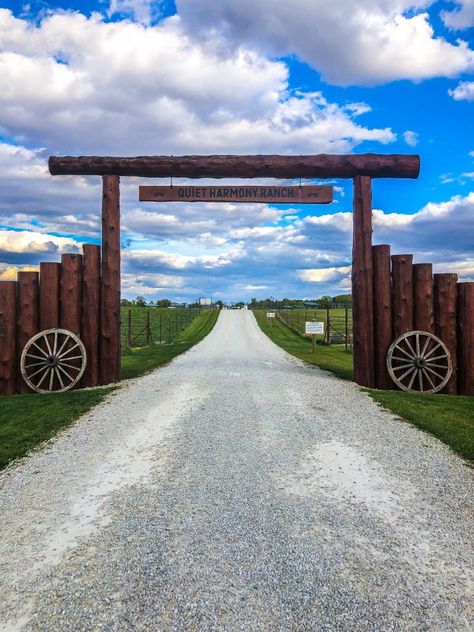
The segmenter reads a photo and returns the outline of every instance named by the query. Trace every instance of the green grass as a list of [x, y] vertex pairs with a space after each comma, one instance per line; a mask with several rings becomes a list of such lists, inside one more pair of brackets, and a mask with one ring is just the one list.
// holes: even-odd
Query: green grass
[[266, 316], [266, 311], [255, 310], [254, 313], [258, 323], [263, 332], [277, 344], [293, 355], [305, 361], [310, 364], [316, 365], [323, 369], [333, 372], [338, 377], [348, 380], [352, 380], [352, 353], [349, 351], [345, 351], [344, 345], [325, 345], [318, 341], [315, 353], [312, 353], [312, 346], [311, 339], [296, 333], [276, 318], [270, 320]]
[[[365, 389], [373, 399], [393, 413], [421, 429], [431, 433], [469, 461], [474, 461], [474, 397], [408, 393], [400, 391], [383, 391], [372, 389]], [[277, 344], [293, 355], [309, 363], [332, 372], [338, 377], [352, 381], [352, 353], [345, 352], [343, 344], [327, 346], [318, 344], [315, 354], [311, 353], [311, 340], [291, 330], [277, 319], [268, 319], [265, 311], [255, 310], [254, 314], [261, 329]]]
[[103, 400], [115, 388], [111, 387], [40, 395], [16, 395], [0, 398], [0, 469], [4, 467], [11, 461], [24, 455], [30, 450], [42, 442], [48, 439]]
[[171, 343], [162, 345], [152, 344], [151, 346], [128, 350], [126, 354], [122, 356], [121, 375], [122, 379], [126, 379], [138, 377], [148, 372], [153, 369], [169, 362], [178, 355], [186, 351], [206, 336], [213, 328], [219, 314], [218, 310], [204, 310], [184, 329], [178, 333]]
[[[32, 449], [53, 436], [61, 429], [67, 426], [103, 400], [107, 394], [114, 390], [114, 387], [71, 391], [63, 393], [16, 395], [0, 398], [0, 470], [15, 459], [23, 456]], [[218, 311], [202, 311], [189, 325], [175, 336], [172, 343], [160, 346], [156, 345], [139, 349], [128, 349], [122, 359], [122, 378], [136, 377], [142, 375], [150, 370], [166, 363], [198, 342], [210, 332], [218, 317]]]
[[132, 347], [146, 346], [150, 343], [147, 337], [147, 320], [149, 320], [151, 334], [154, 342], [165, 342], [170, 343], [189, 322], [200, 313], [201, 308], [163, 308], [130, 306], [132, 307], [121, 307], [121, 340], [122, 348], [128, 347], [130, 339]]
[[474, 461], [474, 397], [407, 393], [399, 391], [383, 391], [371, 389], [365, 389], [375, 400], [395, 414], [417, 426], [417, 427], [430, 433], [448, 445], [459, 454], [470, 461]]

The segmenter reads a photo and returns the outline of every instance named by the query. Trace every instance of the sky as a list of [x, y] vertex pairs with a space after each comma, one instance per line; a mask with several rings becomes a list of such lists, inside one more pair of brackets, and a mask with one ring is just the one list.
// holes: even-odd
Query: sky
[[[415, 262], [433, 262], [435, 272], [456, 272], [462, 280], [474, 280], [474, 0], [445, 1], [413, 0], [145, 0], [72, 0], [20, 2], [0, 0], [0, 279], [14, 279], [18, 270], [33, 269], [41, 261], [59, 261], [62, 252], [79, 252], [82, 243], [100, 243], [101, 182], [99, 177], [51, 177], [46, 167], [49, 155], [151, 155], [216, 154], [418, 153], [422, 160], [419, 180], [381, 179], [373, 182], [374, 243], [391, 243], [393, 254], [413, 253]], [[263, 204], [139, 203], [139, 184], [170, 184], [165, 180], [122, 178], [122, 296], [187, 301], [203, 296], [230, 301], [269, 297], [313, 298], [350, 292], [352, 227], [352, 181], [306, 181], [302, 184], [334, 184], [334, 202], [329, 205], [274, 206]], [[296, 184], [300, 181], [253, 180], [246, 184]]]

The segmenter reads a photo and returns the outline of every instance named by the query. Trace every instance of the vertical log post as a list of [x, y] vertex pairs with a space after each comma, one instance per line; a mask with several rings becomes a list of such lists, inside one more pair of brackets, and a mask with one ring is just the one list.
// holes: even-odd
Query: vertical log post
[[354, 180], [353, 223], [353, 252], [352, 275], [353, 317], [353, 333], [354, 381], [360, 385], [370, 387], [375, 387], [374, 357], [374, 327], [373, 304], [373, 273], [372, 250], [372, 203], [371, 178], [366, 176], [356, 176]]
[[60, 324], [61, 328], [71, 331], [77, 335], [81, 335], [82, 276], [82, 255], [76, 254], [63, 254], [61, 258], [60, 291]]
[[120, 189], [120, 180], [118, 176], [103, 176], [102, 225], [102, 261], [101, 316], [100, 374], [100, 383], [105, 384], [117, 381], [120, 377]]
[[39, 310], [39, 329], [42, 330], [59, 327], [59, 295], [60, 273], [60, 264], [56, 263], [44, 262], [40, 264]]
[[412, 265], [413, 257], [410, 253], [400, 255], [392, 255], [391, 259], [392, 263], [392, 305], [393, 335], [394, 339], [407, 332], [413, 330], [413, 263]]
[[17, 283], [14, 281], [0, 281], [0, 395], [7, 395], [14, 394], [16, 389], [16, 372], [17, 366], [16, 343], [16, 317], [17, 295]]
[[420, 330], [435, 334], [434, 301], [434, 286], [433, 279], [432, 264], [425, 263], [413, 264], [414, 309], [414, 330]]
[[458, 328], [457, 332], [458, 338], [458, 394], [474, 396], [474, 282], [463, 282], [457, 284], [458, 304]]
[[87, 356], [87, 363], [81, 384], [83, 386], [97, 386], [99, 383], [99, 351], [100, 317], [100, 246], [88, 244], [83, 246], [82, 303], [82, 340], [86, 348]]
[[20, 367], [20, 362], [21, 354], [28, 340], [38, 332], [39, 318], [39, 276], [38, 272], [26, 272], [18, 272], [18, 318], [17, 341], [17, 392], [24, 393], [30, 392], [22, 377]]
[[457, 282], [457, 274], [447, 273], [449, 274], [434, 274], [435, 334], [444, 342], [450, 352], [453, 371], [451, 378], [442, 392], [448, 394], [457, 394]]
[[376, 388], [383, 390], [391, 390], [393, 387], [393, 383], [388, 372], [387, 367], [386, 358], [389, 347], [392, 341], [392, 317], [391, 294], [390, 261], [390, 245], [377, 245], [372, 247], [373, 257], [374, 303], [374, 342], [375, 374]]

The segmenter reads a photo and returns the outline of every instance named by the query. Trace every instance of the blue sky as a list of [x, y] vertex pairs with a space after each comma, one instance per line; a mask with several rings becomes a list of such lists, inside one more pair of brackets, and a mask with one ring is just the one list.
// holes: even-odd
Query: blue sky
[[[92, 154], [115, 155], [213, 153], [420, 153], [422, 168], [419, 180], [378, 180], [374, 182], [374, 243], [392, 243], [394, 253], [414, 252], [416, 261], [433, 261], [436, 271], [456, 271], [462, 279], [474, 279], [474, 0], [431, 2], [427, 0], [284, 0], [183, 0], [159, 2], [144, 0], [116, 0], [100, 2], [0, 2], [0, 279], [14, 278], [16, 271], [79, 249], [81, 243], [99, 241], [100, 182], [98, 178], [51, 178], [46, 169], [49, 154]], [[274, 207], [263, 205], [147, 204], [138, 202], [138, 179], [122, 180], [123, 296], [186, 300], [205, 295], [231, 300], [270, 296], [315, 297], [349, 290], [351, 243], [351, 182], [335, 181], [335, 202], [329, 206]]]

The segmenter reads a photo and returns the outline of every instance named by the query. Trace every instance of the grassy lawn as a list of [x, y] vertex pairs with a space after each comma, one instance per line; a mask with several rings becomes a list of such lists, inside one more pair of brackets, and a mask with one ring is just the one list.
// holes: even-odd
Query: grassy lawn
[[[4, 468], [9, 462], [24, 455], [33, 448], [48, 439], [102, 401], [115, 387], [99, 388], [71, 391], [63, 393], [15, 395], [0, 398], [0, 469]], [[122, 378], [137, 377], [153, 369], [170, 361], [176, 356], [187, 350], [207, 335], [213, 327], [218, 317], [218, 311], [203, 311], [184, 329], [178, 333], [171, 344], [159, 346], [155, 345], [139, 349], [126, 350], [126, 355], [122, 356]]]
[[52, 437], [57, 431], [66, 426], [103, 400], [115, 388], [111, 387], [86, 390], [71, 391], [63, 393], [28, 395], [14, 395], [0, 398], [0, 469], [4, 467], [11, 461], [24, 455], [30, 450], [42, 442]]
[[178, 355], [186, 351], [206, 336], [213, 328], [219, 314], [218, 310], [204, 310], [193, 321], [174, 338], [171, 344], [160, 345], [154, 344], [148, 347], [128, 350], [126, 354], [122, 356], [122, 361], [121, 376], [123, 380], [140, 376], [148, 372], [153, 369], [169, 362]]
[[[373, 389], [365, 389], [373, 399], [395, 414], [423, 430], [429, 432], [441, 440], [466, 459], [474, 462], [474, 397], [450, 396], [435, 394], [415, 394], [398, 391], [381, 391]], [[352, 381], [352, 354], [345, 351], [343, 345], [326, 346], [318, 343], [315, 354], [311, 353], [311, 340], [291, 330], [277, 319], [267, 319], [265, 311], [255, 310], [254, 314], [261, 329], [272, 340], [291, 354], [323, 369], [333, 372], [337, 377]]]
[[261, 329], [266, 334], [277, 344], [293, 355], [311, 364], [332, 372], [338, 377], [348, 380], [352, 380], [352, 354], [350, 351], [346, 352], [343, 345], [325, 345], [318, 342], [315, 353], [312, 353], [312, 348], [311, 339], [298, 334], [293, 331], [278, 319], [268, 319], [266, 316], [266, 311], [255, 310], [254, 314]]

